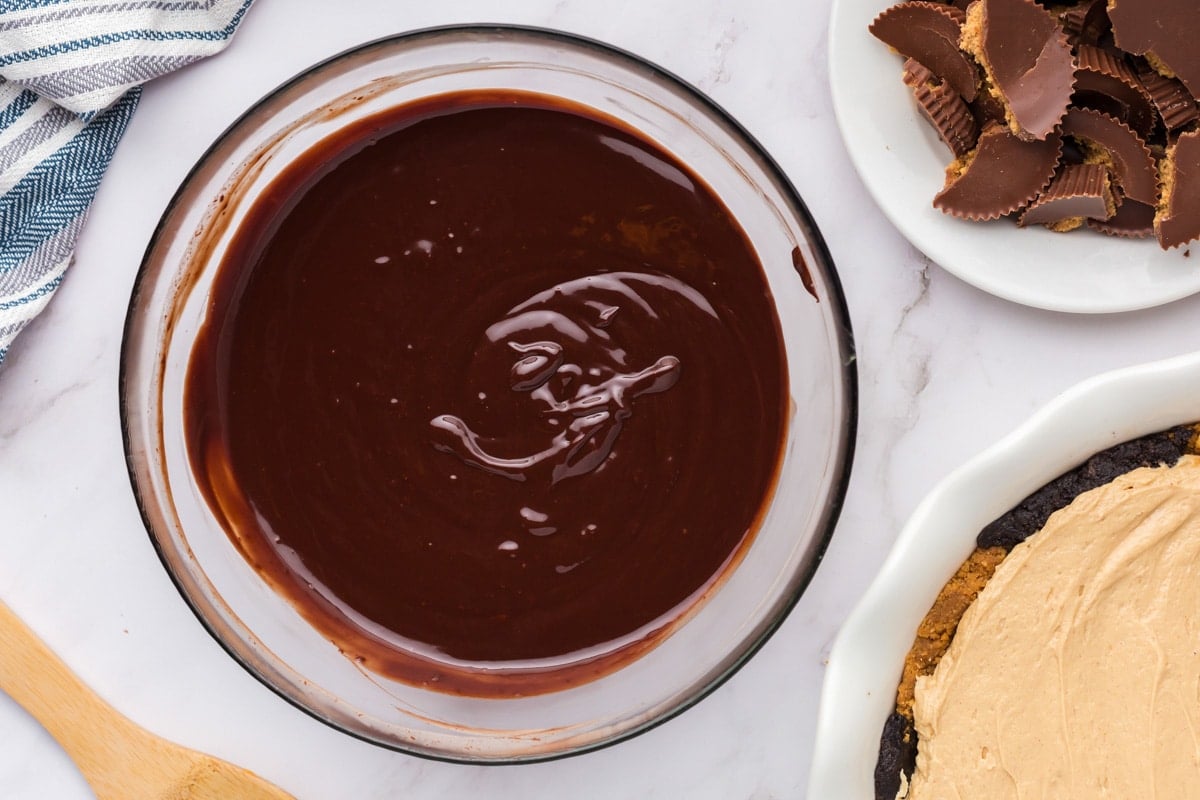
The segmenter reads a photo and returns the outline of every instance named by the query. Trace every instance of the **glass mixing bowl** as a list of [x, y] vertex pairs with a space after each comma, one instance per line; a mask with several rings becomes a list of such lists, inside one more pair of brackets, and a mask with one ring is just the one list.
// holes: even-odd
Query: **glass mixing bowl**
[[[149, 246], [131, 297], [122, 357], [121, 406], [129, 471], [147, 528], [167, 570], [203, 625], [234, 658], [272, 690], [318, 719], [369, 742], [423, 756], [480, 764], [535, 761], [586, 751], [627, 738], [679, 713], [713, 690], [751, 656], [777, 628], [810, 580], [831, 534], [846, 490], [856, 426], [856, 377], [848, 313], [829, 254], [803, 202], [774, 162], [733, 119], [697, 91], [651, 64], [594, 42], [546, 31], [499, 26], [424, 30], [367, 44], [321, 63], [276, 89], [233, 124], [202, 157], [170, 203]], [[763, 266], [782, 326], [791, 398], [780, 474], [759, 528], [741, 560], [663, 641], [627, 665], [595, 681], [548, 694], [506, 700], [455, 696], [388, 680], [345, 658], [244, 560], [208, 507], [193, 479], [184, 439], [184, 379], [194, 338], [204, 318], [215, 271], [245, 211], [289, 162], [346, 125], [402, 103], [449, 92], [490, 89], [535, 92], [591, 108], [634, 130], [692, 168], [739, 221]]]

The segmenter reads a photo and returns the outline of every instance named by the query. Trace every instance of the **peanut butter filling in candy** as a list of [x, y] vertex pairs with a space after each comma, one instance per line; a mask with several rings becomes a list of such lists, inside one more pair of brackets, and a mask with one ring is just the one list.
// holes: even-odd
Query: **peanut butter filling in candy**
[[1108, 0], [1108, 12], [1117, 46], [1130, 53], [1145, 56], [1155, 70], [1167, 77], [1177, 77], [1195, 97], [1200, 94], [1200, 47], [1197, 43], [1200, 32], [1200, 4], [1195, 0]]
[[1162, 192], [1154, 222], [1154, 226], [1160, 245], [1165, 249], [1174, 248], [1200, 237], [1200, 129], [1181, 134], [1176, 142], [1168, 147], [1161, 171]]
[[938, 76], [968, 103], [975, 98], [979, 80], [976, 66], [959, 48], [958, 43], [965, 14], [960, 9], [944, 4], [916, 0], [900, 3], [882, 12], [868, 28], [872, 34], [904, 56], [915, 59]]
[[969, 108], [960, 95], [916, 60], [909, 58], [904, 65], [904, 82], [912, 88], [920, 110], [937, 132], [942, 140], [957, 157], [963, 156], [975, 146], [978, 136], [978, 126]]
[[1106, 220], [1114, 215], [1117, 209], [1118, 201], [1113, 189], [1108, 168], [1098, 163], [1065, 165], [1055, 177], [1048, 188], [1026, 208], [1017, 221], [1020, 226], [1043, 225], [1055, 231], [1066, 232], [1082, 226], [1087, 219]]
[[1023, 139], [1044, 139], [1051, 135], [1066, 111], [1073, 91], [1075, 64], [1066, 36], [1051, 13], [1031, 0], [979, 0], [969, 8], [960, 43], [962, 49], [973, 55], [983, 68], [989, 90], [995, 92], [1007, 108], [1009, 125], [1014, 134]]
[[1127, 126], [1111, 116], [1089, 109], [1071, 108], [1062, 122], [1062, 134], [1071, 137], [1084, 149], [1088, 160], [1109, 165], [1124, 196], [1153, 206], [1158, 201], [1157, 168], [1153, 156], [1143, 139]]
[[1061, 153], [1062, 139], [1057, 133], [1041, 140], [1021, 140], [1003, 125], [994, 124], [982, 131], [976, 149], [958, 159], [948, 167], [946, 184], [934, 200], [934, 206], [954, 216], [974, 221], [995, 219], [1018, 210], [1038, 195], [1051, 182]]

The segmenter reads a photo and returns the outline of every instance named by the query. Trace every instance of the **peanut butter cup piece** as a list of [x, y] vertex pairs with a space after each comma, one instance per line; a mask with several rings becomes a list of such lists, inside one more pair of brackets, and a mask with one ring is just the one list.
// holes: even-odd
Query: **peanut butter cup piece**
[[1179, 246], [1200, 237], [1200, 130], [1191, 130], [1180, 135], [1175, 142], [1167, 147], [1166, 155], [1161, 165], [1161, 194], [1154, 222], [1155, 232], [1161, 247], [1165, 250]]
[[1020, 226], [1042, 225], [1057, 232], [1067, 232], [1083, 226], [1087, 219], [1097, 219], [1106, 220], [1115, 214], [1118, 204], [1111, 181], [1108, 168], [1101, 164], [1086, 163], [1062, 167], [1047, 189], [1032, 202], [1017, 220]]
[[1195, 0], [1108, 0], [1108, 15], [1112, 23], [1116, 44], [1123, 50], [1138, 55], [1144, 55], [1159, 73], [1167, 77], [1176, 77], [1185, 85], [1194, 97], [1200, 96], [1200, 46], [1196, 43], [1200, 32], [1200, 3]]
[[1111, 23], [1107, 15], [1107, 0], [1083, 0], [1058, 12], [1059, 21], [1069, 42], [1073, 47], [1082, 44], [1096, 45], [1111, 30]]
[[1157, 121], [1157, 110], [1150, 94], [1121, 55], [1092, 45], [1081, 44], [1077, 47], [1076, 60], [1075, 90], [1072, 99], [1075, 105], [1091, 108], [1107, 113], [1128, 125], [1145, 138], [1153, 131]]
[[1143, 139], [1128, 126], [1111, 116], [1091, 109], [1071, 108], [1063, 119], [1062, 134], [1073, 138], [1085, 151], [1087, 160], [1108, 165], [1124, 196], [1154, 206], [1158, 199], [1157, 171], [1155, 159]]
[[1045, 139], [1051, 136], [1068, 107], [1074, 86], [1075, 65], [1069, 44], [1055, 17], [1045, 8], [1030, 0], [978, 0], [969, 8], [960, 43], [962, 49], [973, 55], [984, 69], [986, 84], [1006, 105], [1008, 122], [1013, 133], [1024, 139]]
[[1167, 131], [1171, 132], [1179, 129], [1200, 118], [1200, 110], [1196, 101], [1178, 79], [1164, 77], [1151, 69], [1147, 68], [1138, 72], [1139, 80], [1151, 98]]
[[1042, 140], [1022, 140], [1003, 125], [993, 124], [982, 131], [975, 149], [947, 167], [946, 184], [932, 204], [944, 212], [960, 218], [975, 221], [995, 219], [1017, 210], [1035, 198], [1052, 180], [1061, 151], [1061, 138], [1056, 132]]
[[967, 102], [974, 99], [978, 89], [979, 77], [977, 67], [960, 49], [958, 44], [965, 13], [954, 6], [920, 0], [913, 0], [895, 5], [881, 13], [869, 27], [870, 32], [905, 57], [915, 59], [941, 78]]
[[1007, 126], [1007, 112], [1003, 102], [990, 91], [980, 91], [973, 102], [968, 104], [977, 125], [981, 129], [991, 122], [997, 122]]
[[978, 138], [978, 127], [967, 105], [957, 93], [918, 61], [910, 58], [904, 64], [903, 81], [912, 89], [920, 110], [955, 156], [963, 156], [973, 148]]
[[1091, 228], [1107, 235], [1123, 238], [1146, 238], [1154, 235], [1154, 227], [1155, 207], [1130, 199], [1124, 199], [1114, 215], [1106, 220], [1089, 219], [1086, 224]]

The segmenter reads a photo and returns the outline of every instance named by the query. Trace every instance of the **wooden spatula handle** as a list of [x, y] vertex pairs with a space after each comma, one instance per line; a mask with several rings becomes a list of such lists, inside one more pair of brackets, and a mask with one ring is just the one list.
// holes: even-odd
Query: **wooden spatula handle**
[[100, 800], [293, 800], [292, 796], [247, 770], [217, 758], [170, 742], [141, 728], [96, 696], [7, 606], [0, 601], [0, 687], [24, 707], [60, 742]]
[[0, 687], [41, 723], [62, 746], [87, 776], [87, 765], [114, 761], [120, 757], [134, 726], [127, 719], [97, 697], [4, 603], [0, 601]]

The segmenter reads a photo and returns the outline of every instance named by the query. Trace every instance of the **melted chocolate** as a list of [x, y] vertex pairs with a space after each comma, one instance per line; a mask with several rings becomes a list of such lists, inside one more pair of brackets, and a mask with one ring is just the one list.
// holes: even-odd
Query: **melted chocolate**
[[343, 131], [289, 166], [247, 214], [222, 264], [188, 370], [187, 441], [199, 486], [247, 559], [346, 654], [383, 675], [458, 693], [513, 695], [553, 690], [604, 674], [654, 643], [736, 563], [754, 530], [779, 468], [787, 393], [781, 334], [761, 265], [740, 227], [708, 188], [672, 156], [594, 113], [532, 94], [453, 94], [387, 112]]

